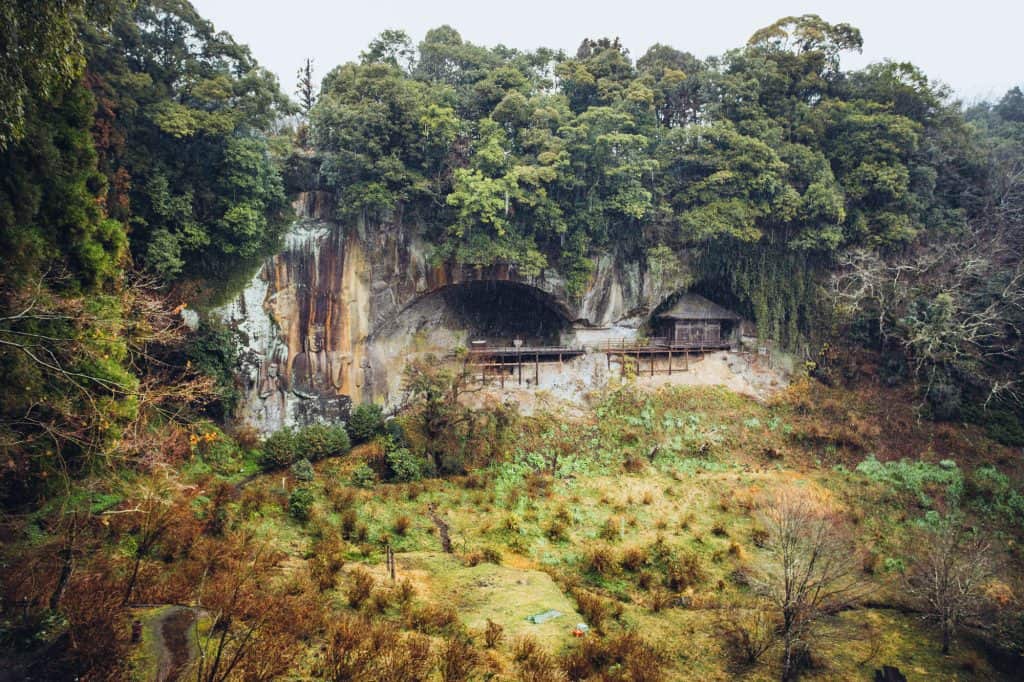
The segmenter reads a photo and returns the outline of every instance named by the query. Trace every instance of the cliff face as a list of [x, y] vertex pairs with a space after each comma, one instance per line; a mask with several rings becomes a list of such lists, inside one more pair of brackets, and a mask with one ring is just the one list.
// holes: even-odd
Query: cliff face
[[579, 297], [568, 296], [563, 278], [550, 271], [537, 278], [523, 278], [509, 266], [478, 269], [456, 266], [432, 267], [428, 262], [429, 247], [410, 228], [399, 224], [343, 226], [331, 221], [332, 207], [327, 192], [300, 193], [294, 205], [299, 216], [288, 232], [283, 251], [268, 260], [237, 299], [216, 313], [245, 338], [240, 379], [246, 395], [237, 418], [265, 433], [284, 426], [346, 419], [352, 404], [367, 401], [394, 403], [399, 399], [401, 370], [412, 353], [445, 352], [468, 339], [467, 315], [455, 315], [449, 293], [461, 289], [458, 285], [483, 281], [506, 288], [503, 295], [523, 295], [564, 321], [560, 341], [572, 344], [592, 343], [604, 336], [632, 334], [659, 302], [685, 284], [682, 274], [653, 276], [645, 263], [601, 255], [588, 289]]

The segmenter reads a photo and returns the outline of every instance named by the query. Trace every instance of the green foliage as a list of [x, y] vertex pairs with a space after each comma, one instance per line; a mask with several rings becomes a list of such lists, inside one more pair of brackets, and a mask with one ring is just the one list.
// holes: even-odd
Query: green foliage
[[76, 83], [55, 93], [51, 101], [31, 101], [30, 106], [31, 120], [24, 132], [24, 140], [0, 154], [0, 167], [6, 180], [0, 194], [0, 242], [5, 254], [4, 284], [24, 286], [37, 284], [41, 274], [57, 264], [70, 272], [70, 278], [64, 280], [64, 286], [92, 290], [110, 281], [117, 274], [128, 241], [123, 225], [107, 216], [102, 207], [106, 192], [106, 179], [97, 169], [97, 156], [90, 132], [96, 100], [81, 84]]
[[966, 215], [963, 197], [981, 191], [982, 178], [972, 172], [974, 145], [944, 92], [909, 64], [883, 64], [855, 72], [841, 71], [840, 56], [862, 45], [858, 29], [809, 15], [788, 17], [756, 33], [746, 47], [705, 61], [663, 45], [654, 46], [634, 64], [618, 40], [585, 40], [571, 59], [542, 49], [530, 53], [472, 45], [447, 25], [430, 31], [414, 57], [405, 34], [386, 31], [363, 54], [362, 63], [339, 66], [324, 79], [324, 95], [311, 114], [313, 140], [323, 159], [322, 174], [336, 192], [343, 220], [400, 216], [423, 225], [436, 260], [483, 266], [509, 264], [526, 277], [557, 269], [572, 295], [583, 292], [593, 272], [594, 256], [613, 250], [650, 253], [661, 263], [665, 253], [699, 246], [697, 285], [744, 310], [768, 336], [794, 348], [821, 326], [819, 281], [847, 247], [893, 248], [919, 239], [924, 232], [962, 229]]
[[298, 443], [295, 432], [290, 428], [286, 427], [273, 433], [263, 441], [260, 451], [260, 463], [265, 472], [290, 466], [298, 459]]
[[133, 224], [131, 248], [136, 261], [168, 282], [185, 277], [205, 277], [228, 282], [235, 272], [247, 269], [278, 245], [288, 209], [278, 167], [271, 158], [265, 133], [279, 114], [291, 112], [292, 106], [279, 90], [275, 78], [256, 64], [247, 49], [202, 19], [190, 5], [169, 0], [146, 0], [119, 8], [110, 31], [86, 30], [84, 36], [91, 86], [102, 104], [95, 123], [100, 132], [101, 166], [116, 190], [107, 200], [110, 212]]
[[331, 425], [315, 424], [300, 428], [295, 434], [296, 452], [298, 456], [314, 462], [329, 456], [335, 456], [347, 454], [351, 447], [348, 433], [342, 425]]
[[238, 362], [238, 350], [239, 346], [238, 333], [212, 319], [203, 319], [198, 329], [188, 340], [185, 350], [188, 360], [199, 372], [214, 379], [219, 400], [212, 408], [213, 416], [223, 419], [232, 414], [241, 396], [236, 380], [235, 374]]
[[987, 515], [1013, 525], [1024, 523], [1024, 495], [1007, 475], [1001, 472], [995, 466], [988, 465], [976, 468], [968, 478], [966, 484], [966, 496], [977, 508]]
[[261, 447], [260, 465], [266, 471], [287, 467], [302, 459], [314, 462], [326, 457], [346, 454], [350, 449], [348, 434], [343, 426], [315, 424], [297, 429], [286, 427], [275, 432], [265, 439]]
[[10, 145], [23, 139], [32, 119], [32, 100], [45, 100], [67, 87], [81, 75], [85, 62], [79, 32], [80, 24], [87, 21], [103, 25], [109, 23], [113, 11], [119, 4], [117, 0], [74, 0], [58, 3], [39, 3], [32, 0], [13, 0], [0, 6], [0, 43], [6, 47], [0, 54], [0, 121], [0, 153]]
[[895, 490], [913, 495], [922, 506], [929, 507], [934, 503], [931, 496], [936, 490], [944, 490], [948, 502], [955, 503], [960, 499], [964, 489], [964, 477], [959, 468], [951, 462], [952, 466], [937, 465], [922, 461], [913, 461], [904, 459], [899, 461], [881, 462], [871, 455], [856, 466], [855, 471], [871, 480], [884, 484]]
[[312, 465], [308, 459], [303, 458], [298, 460], [290, 466], [290, 470], [292, 475], [295, 479], [305, 483], [311, 482], [315, 477], [315, 472]]
[[373, 403], [363, 403], [353, 409], [346, 427], [352, 442], [357, 444], [366, 442], [383, 433], [384, 429], [384, 419], [382, 407]]
[[394, 481], [407, 482], [420, 480], [428, 468], [428, 462], [424, 459], [415, 455], [408, 448], [400, 447], [386, 450], [385, 459]]
[[308, 521], [315, 499], [314, 493], [307, 487], [296, 487], [289, 496], [288, 505], [289, 514], [298, 521], [303, 522]]
[[365, 462], [361, 463], [353, 470], [350, 481], [353, 486], [361, 488], [372, 488], [376, 485], [378, 477], [376, 472], [367, 464]]

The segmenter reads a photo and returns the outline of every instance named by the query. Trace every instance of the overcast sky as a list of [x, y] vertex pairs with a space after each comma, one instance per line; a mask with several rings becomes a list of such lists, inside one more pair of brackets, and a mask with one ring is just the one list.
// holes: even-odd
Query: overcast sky
[[544, 46], [573, 52], [584, 37], [619, 36], [635, 60], [659, 41], [704, 58], [742, 45], [753, 32], [783, 16], [815, 13], [832, 23], [848, 22], [862, 30], [864, 54], [846, 56], [844, 66], [851, 69], [885, 59], [914, 62], [932, 78], [949, 84], [965, 100], [998, 99], [1008, 88], [1024, 83], [1024, 63], [1020, 39], [1024, 21], [1024, 0], [972, 0], [953, 3], [946, 0], [860, 0], [805, 2], [774, 0], [715, 1], [651, 0], [588, 1], [524, 0], [489, 2], [482, 0], [363, 0], [356, 2], [333, 0], [191, 0], [203, 16], [250, 47], [258, 61], [280, 76], [283, 89], [293, 95], [296, 71], [306, 57], [312, 57], [319, 76], [344, 61], [354, 60], [374, 36], [387, 28], [405, 29], [417, 44], [429, 28], [449, 23], [469, 42], [490, 46], [500, 43], [523, 50]]

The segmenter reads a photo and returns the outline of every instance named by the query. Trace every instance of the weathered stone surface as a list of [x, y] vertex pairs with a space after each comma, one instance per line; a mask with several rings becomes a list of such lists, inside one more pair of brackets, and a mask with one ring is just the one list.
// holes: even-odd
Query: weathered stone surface
[[668, 277], [660, 269], [654, 279], [643, 260], [628, 260], [608, 254], [598, 257], [591, 281], [580, 297], [569, 296], [564, 279], [551, 269], [534, 278], [520, 275], [513, 266], [501, 265], [483, 268], [430, 264], [429, 249], [413, 228], [393, 221], [381, 224], [345, 226], [333, 222], [330, 195], [321, 191], [298, 194], [295, 204], [298, 218], [287, 234], [284, 251], [269, 259], [237, 299], [217, 313], [246, 336], [242, 377], [246, 396], [238, 418], [266, 433], [286, 425], [345, 419], [353, 401], [396, 401], [402, 367], [409, 353], [459, 342], [459, 330], [444, 327], [451, 322], [438, 305], [424, 306], [419, 303], [450, 287], [469, 282], [502, 282], [516, 285], [580, 330], [589, 343], [600, 337], [602, 328], [615, 328], [608, 335], [621, 336], [624, 329], [635, 329], [662, 299], [687, 283], [679, 272]]

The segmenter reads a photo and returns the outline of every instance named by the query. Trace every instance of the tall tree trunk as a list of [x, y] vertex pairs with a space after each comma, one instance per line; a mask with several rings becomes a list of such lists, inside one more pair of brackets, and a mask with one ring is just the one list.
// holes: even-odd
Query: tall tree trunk
[[123, 605], [127, 605], [130, 603], [134, 590], [140, 568], [141, 560], [141, 553], [136, 555], [132, 572], [126, 588]]
[[74, 569], [73, 548], [67, 547], [60, 551], [61, 561], [61, 571], [56, 585], [51, 595], [49, 602], [49, 610], [56, 611], [65, 592], [69, 581]]

